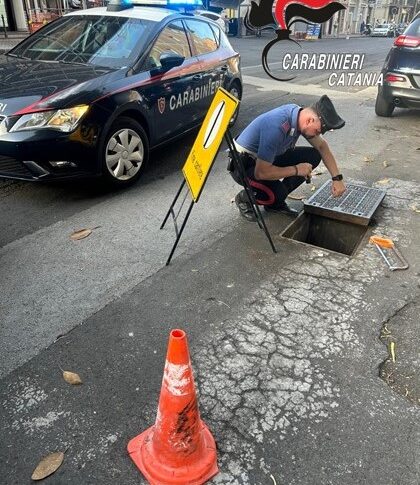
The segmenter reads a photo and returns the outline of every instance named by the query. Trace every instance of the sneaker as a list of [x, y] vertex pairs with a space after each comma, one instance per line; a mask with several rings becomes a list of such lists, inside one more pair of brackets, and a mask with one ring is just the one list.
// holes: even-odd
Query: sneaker
[[274, 206], [264, 206], [264, 207], [267, 212], [272, 212], [276, 213], [283, 214], [293, 217], [297, 217], [299, 213], [300, 212], [294, 209], [293, 209], [286, 204], [288, 203], [283, 202], [283, 203], [273, 207]]
[[235, 197], [235, 203], [238, 208], [241, 215], [243, 217], [248, 221], [252, 222], [256, 222], [256, 219], [252, 206], [248, 200], [245, 190], [240, 191]]

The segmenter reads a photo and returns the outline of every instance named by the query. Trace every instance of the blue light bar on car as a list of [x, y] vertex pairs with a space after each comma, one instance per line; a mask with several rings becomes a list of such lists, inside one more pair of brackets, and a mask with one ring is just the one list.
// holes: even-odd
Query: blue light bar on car
[[133, 4], [131, 0], [111, 0], [108, 5], [107, 7], [107, 11], [117, 12], [120, 11], [128, 9], [133, 7]]
[[167, 0], [167, 3], [168, 7], [173, 6], [198, 6], [202, 7], [204, 5], [203, 4], [202, 0]]

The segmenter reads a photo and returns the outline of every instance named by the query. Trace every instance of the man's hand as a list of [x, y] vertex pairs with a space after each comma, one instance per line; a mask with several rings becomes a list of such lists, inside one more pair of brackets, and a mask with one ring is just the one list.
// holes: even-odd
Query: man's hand
[[346, 187], [343, 181], [333, 181], [332, 183], [331, 192], [333, 197], [338, 197], [342, 195], [345, 192], [346, 188]]
[[306, 178], [311, 176], [312, 170], [312, 165], [309, 163], [300, 163], [296, 165], [298, 173], [298, 176], [301, 176]]

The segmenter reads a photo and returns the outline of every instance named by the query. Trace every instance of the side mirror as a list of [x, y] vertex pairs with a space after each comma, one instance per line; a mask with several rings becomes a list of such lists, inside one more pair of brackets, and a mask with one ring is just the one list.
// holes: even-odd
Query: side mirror
[[166, 51], [161, 54], [159, 59], [161, 64], [161, 70], [166, 72], [175, 67], [180, 66], [184, 61], [185, 59], [186, 58], [172, 51]]

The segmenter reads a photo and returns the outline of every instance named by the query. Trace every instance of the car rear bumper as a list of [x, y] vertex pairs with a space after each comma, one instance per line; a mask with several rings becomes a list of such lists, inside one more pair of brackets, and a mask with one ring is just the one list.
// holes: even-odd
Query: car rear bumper
[[420, 89], [412, 88], [405, 88], [403, 87], [390, 85], [385, 83], [381, 88], [381, 92], [384, 98], [393, 103], [397, 106], [401, 107], [410, 108], [420, 108]]
[[81, 138], [77, 130], [72, 133], [62, 133], [51, 130], [28, 131], [7, 133], [0, 136], [0, 178], [7, 178], [36, 181], [80, 177], [85, 177], [91, 175], [97, 175], [99, 171], [97, 154], [94, 145]]

